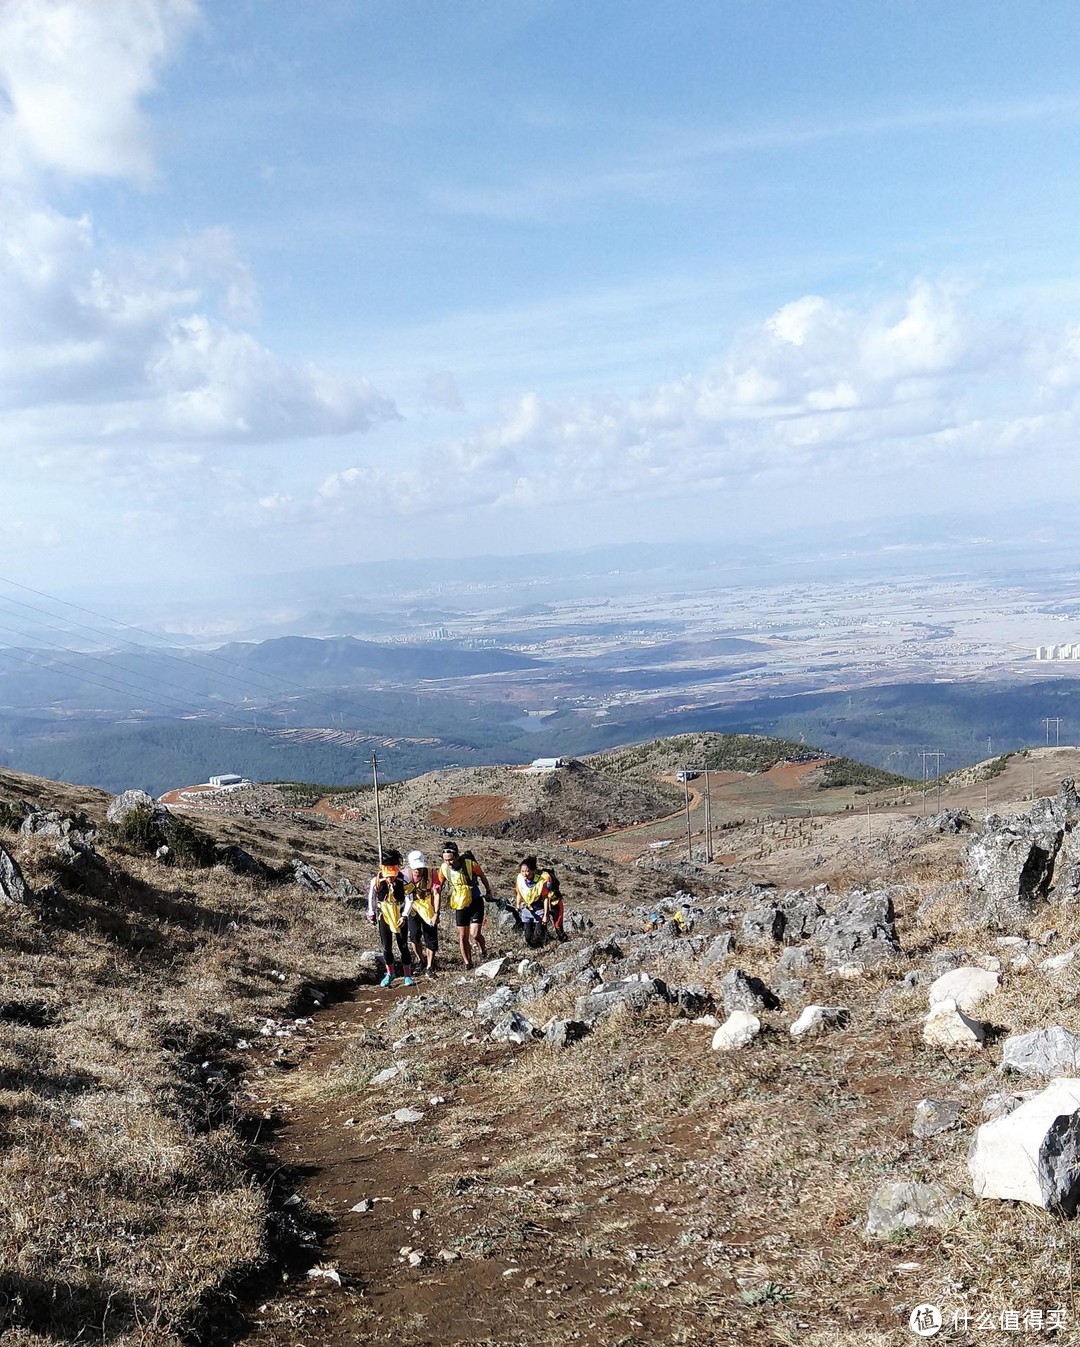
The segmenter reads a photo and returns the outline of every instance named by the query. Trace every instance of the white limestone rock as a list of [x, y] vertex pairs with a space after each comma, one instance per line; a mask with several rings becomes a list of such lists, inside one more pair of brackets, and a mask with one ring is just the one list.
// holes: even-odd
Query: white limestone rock
[[735, 1009], [722, 1026], [715, 1030], [711, 1043], [712, 1051], [733, 1051], [746, 1046], [756, 1038], [761, 1030], [761, 1021], [749, 1011]]
[[985, 1043], [986, 1026], [980, 1022], [972, 1019], [959, 1010], [954, 1000], [948, 998], [936, 1004], [923, 1022], [922, 1040], [929, 1046], [948, 1051], [981, 1049]]
[[931, 984], [928, 995], [930, 1008], [951, 998], [960, 1012], [971, 1012], [998, 989], [1000, 982], [998, 971], [969, 966], [963, 966], [944, 973]]
[[846, 1007], [834, 1006], [807, 1005], [789, 1029], [792, 1038], [820, 1036], [828, 1030], [846, 1025], [850, 1017], [850, 1012]]
[[1068, 1217], [1075, 1214], [1080, 1196], [1080, 1079], [1056, 1078], [1042, 1091], [1005, 1116], [979, 1126], [968, 1154], [968, 1167], [976, 1197], [1022, 1201]]

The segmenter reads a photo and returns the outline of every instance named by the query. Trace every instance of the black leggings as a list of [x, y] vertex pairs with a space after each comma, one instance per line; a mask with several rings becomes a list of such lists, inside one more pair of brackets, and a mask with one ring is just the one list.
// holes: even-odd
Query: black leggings
[[[380, 915], [378, 922], [378, 928], [384, 962], [387, 972], [396, 975], [403, 971], [405, 976], [411, 976], [412, 960], [408, 944], [407, 931], [405, 924], [395, 933]], [[400, 958], [395, 961], [394, 954], [395, 937]]]

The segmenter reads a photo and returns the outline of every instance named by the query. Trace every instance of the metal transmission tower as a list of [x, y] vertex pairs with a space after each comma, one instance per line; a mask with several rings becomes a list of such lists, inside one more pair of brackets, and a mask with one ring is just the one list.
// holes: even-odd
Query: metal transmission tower
[[928, 779], [927, 764], [928, 759], [933, 758], [935, 762], [934, 774], [937, 779], [937, 801], [940, 806], [940, 784], [939, 765], [940, 761], [946, 754], [941, 750], [919, 750], [922, 759], [923, 777], [922, 800], [922, 812], [925, 816], [926, 802], [926, 788]]
[[1062, 717], [1047, 717], [1042, 720], [1046, 733], [1046, 746], [1048, 747], [1050, 743], [1050, 735], [1051, 725], [1054, 729], [1055, 741], [1055, 747], [1058, 747], [1060, 743], [1060, 726], [1062, 722]]

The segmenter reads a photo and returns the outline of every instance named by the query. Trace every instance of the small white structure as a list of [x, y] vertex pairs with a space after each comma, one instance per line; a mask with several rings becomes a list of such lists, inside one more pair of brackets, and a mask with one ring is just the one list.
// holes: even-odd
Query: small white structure
[[211, 786], [219, 789], [246, 784], [245, 779], [241, 775], [233, 773], [225, 773], [220, 775], [210, 776], [208, 784]]
[[548, 758], [538, 758], [532, 761], [528, 770], [532, 772], [545, 772], [557, 770], [568, 766], [569, 759], [562, 757], [552, 757]]

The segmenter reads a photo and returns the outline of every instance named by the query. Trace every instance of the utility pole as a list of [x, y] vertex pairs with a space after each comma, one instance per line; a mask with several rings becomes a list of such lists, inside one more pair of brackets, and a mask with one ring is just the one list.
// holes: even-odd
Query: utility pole
[[1050, 733], [1051, 726], [1054, 726], [1055, 738], [1055, 747], [1059, 747], [1060, 737], [1060, 733], [1061, 717], [1047, 717], [1042, 720], [1046, 733], [1046, 746], [1049, 747]]
[[375, 815], [377, 838], [378, 862], [381, 870], [383, 858], [383, 850], [379, 801], [379, 792], [376, 753], [372, 752], [372, 766], [374, 793]]
[[689, 793], [688, 770], [684, 768], [683, 773], [684, 795], [686, 819], [688, 858], [689, 862], [693, 860], [692, 851], [691, 819], [690, 812], [690, 797]]
[[713, 858], [711, 804], [709, 770], [707, 765], [704, 770], [705, 792], [705, 821], [706, 843], [706, 861], [711, 863]]
[[940, 761], [946, 754], [940, 750], [920, 750], [920, 755], [922, 759], [923, 773], [922, 813], [925, 817], [926, 809], [926, 787], [928, 778], [927, 769], [927, 762], [930, 757], [935, 759], [935, 774], [938, 778], [937, 785], [937, 799], [940, 806], [940, 784], [939, 767]]

